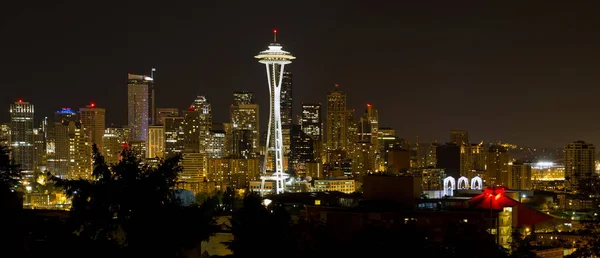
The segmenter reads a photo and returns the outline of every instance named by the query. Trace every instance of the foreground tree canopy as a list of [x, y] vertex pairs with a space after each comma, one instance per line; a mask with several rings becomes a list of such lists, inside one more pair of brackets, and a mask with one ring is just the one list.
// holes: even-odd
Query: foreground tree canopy
[[53, 181], [59, 186], [63, 187], [72, 200], [69, 225], [77, 236], [79, 242], [77, 246], [88, 254], [93, 250], [92, 255], [101, 256], [118, 254], [139, 256], [148, 255], [155, 257], [182, 257], [191, 249], [198, 247], [201, 241], [209, 239], [218, 229], [213, 218], [214, 207], [208, 207], [209, 202], [202, 206], [182, 207], [174, 189], [177, 183], [178, 174], [182, 171], [179, 156], [162, 160], [155, 166], [143, 165], [137, 157], [135, 152], [127, 149], [122, 152], [121, 159], [117, 164], [107, 165], [103, 157], [94, 144], [93, 149], [94, 168], [93, 173], [94, 180], [62, 180], [52, 176]]

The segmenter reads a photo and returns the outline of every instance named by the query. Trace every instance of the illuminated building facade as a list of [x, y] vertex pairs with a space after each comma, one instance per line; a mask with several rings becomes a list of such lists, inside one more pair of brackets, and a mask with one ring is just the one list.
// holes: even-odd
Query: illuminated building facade
[[479, 144], [474, 144], [464, 145], [460, 146], [460, 175], [463, 176], [472, 177], [478, 175], [484, 174], [486, 166], [487, 152], [487, 148], [481, 143]]
[[105, 128], [105, 108], [97, 108], [95, 103], [91, 103], [84, 108], [80, 108], [79, 111], [80, 119], [90, 143], [92, 144], [96, 144], [99, 150], [102, 151], [102, 138], [104, 134]]
[[226, 134], [224, 130], [211, 130], [207, 148], [207, 154], [208, 158], [224, 158], [226, 155], [226, 148], [225, 150], [226, 142]]
[[104, 157], [107, 164], [114, 164], [118, 163], [120, 154], [123, 149], [123, 143], [121, 139], [117, 134], [111, 133], [105, 133], [102, 139], [102, 153]]
[[594, 174], [595, 168], [595, 149], [594, 145], [583, 141], [577, 141], [568, 144], [564, 147], [565, 157], [565, 178], [568, 178], [567, 183], [567, 187], [573, 190], [578, 190], [585, 179], [590, 178]]
[[313, 190], [316, 192], [331, 192], [336, 191], [344, 193], [349, 194], [356, 192], [356, 181], [352, 179], [337, 179], [333, 179], [315, 180], [314, 182], [314, 186]]
[[152, 113], [148, 111], [151, 109], [149, 96], [153, 95], [150, 92], [153, 79], [150, 77], [142, 75], [128, 74], [128, 125], [131, 129], [131, 140], [139, 140], [146, 141], [148, 134], [148, 128]]
[[[217, 190], [225, 191], [228, 187], [232, 189], [247, 189], [250, 185], [250, 181], [258, 180], [260, 175], [259, 164], [260, 160], [257, 158], [240, 159], [230, 158], [224, 158], [222, 159], [208, 159], [207, 181], [211, 182], [215, 182]], [[265, 184], [272, 183], [270, 182], [266, 182]]]
[[[230, 107], [232, 128], [235, 132], [232, 133], [235, 135], [237, 131], [246, 131], [242, 134], [247, 134], [247, 139], [251, 145], [251, 153], [254, 155], [259, 152], [260, 142], [259, 111], [259, 104], [235, 104]], [[239, 144], [240, 143], [234, 143], [234, 145]]]
[[292, 90], [292, 73], [288, 71], [284, 71], [281, 86], [281, 90], [280, 94], [281, 98], [280, 103], [281, 119], [282, 131], [283, 153], [286, 157], [290, 154], [291, 148], [291, 131], [293, 122], [292, 109], [293, 105]]
[[485, 177], [487, 186], [508, 186], [509, 184], [508, 175], [509, 177], [509, 166], [510, 156], [508, 150], [504, 147], [499, 145], [495, 145], [490, 147], [487, 153], [486, 168], [486, 175]]
[[81, 129], [81, 123], [80, 123], [76, 112], [68, 108], [64, 108], [55, 112], [54, 117], [53, 135], [54, 143], [54, 153], [48, 160], [48, 169], [54, 174], [60, 177], [67, 178], [69, 175], [69, 171], [71, 156], [73, 152], [75, 131], [77, 129]]
[[243, 91], [237, 91], [233, 93], [234, 102], [233, 105], [243, 105], [254, 104], [254, 96], [253, 98], [254, 93], [253, 92]]
[[11, 131], [10, 144], [12, 150], [11, 155], [15, 162], [20, 165], [22, 177], [29, 180], [32, 179], [35, 167], [34, 146], [34, 104], [20, 100], [10, 105], [10, 113], [11, 123], [10, 127]]
[[171, 157], [175, 155], [179, 155], [184, 152], [185, 144], [184, 117], [165, 117], [164, 120], [165, 144], [165, 158]]
[[339, 85], [336, 83], [334, 90], [328, 93], [327, 97], [326, 118], [325, 124], [326, 132], [327, 149], [330, 150], [345, 149], [346, 145], [346, 123], [347, 119], [346, 106], [346, 94], [339, 89]]
[[519, 162], [514, 162], [509, 166], [508, 177], [508, 189], [525, 190], [532, 190], [532, 169], [530, 164]]
[[281, 110], [281, 91], [285, 65], [290, 64], [295, 57], [288, 52], [283, 50], [281, 45], [276, 42], [276, 31], [274, 31], [275, 38], [274, 42], [269, 45], [267, 50], [262, 51], [255, 57], [260, 63], [265, 64], [268, 83], [270, 96], [270, 114], [267, 133], [266, 144], [266, 151], [265, 160], [268, 160], [268, 156], [273, 155], [274, 169], [271, 175], [266, 175], [262, 178], [264, 183], [265, 180], [272, 180], [276, 181], [276, 194], [284, 193], [285, 179], [287, 176], [284, 172], [284, 161]]
[[164, 123], [164, 118], [170, 116], [179, 116], [180, 114], [180, 112], [178, 108], [157, 108], [155, 112], [156, 114], [156, 124], [159, 125], [163, 125]]
[[45, 134], [43, 128], [34, 128], [33, 132], [34, 134], [34, 166], [36, 170], [40, 171], [44, 171], [46, 169], [42, 169], [46, 166], [46, 153], [47, 155], [46, 147]]
[[290, 170], [294, 172], [296, 176], [302, 177], [306, 175], [306, 164], [309, 163], [314, 162], [315, 158], [315, 154], [314, 147], [313, 138], [307, 134], [303, 131], [301, 125], [293, 125], [291, 132], [291, 152], [289, 156]]
[[184, 142], [185, 140], [184, 152], [189, 153], [206, 153], [210, 136], [210, 132], [212, 128], [212, 116], [211, 105], [204, 96], [197, 96], [197, 97], [186, 112], [184, 110]]
[[165, 130], [164, 126], [160, 125], [156, 126], [149, 126], [149, 134], [147, 144], [147, 154], [146, 158], [164, 158], [165, 140]]
[[182, 163], [183, 170], [180, 174], [179, 179], [179, 187], [185, 189], [198, 193], [200, 190], [200, 185], [206, 176], [206, 169], [207, 159], [205, 153], [183, 153], [181, 165]]

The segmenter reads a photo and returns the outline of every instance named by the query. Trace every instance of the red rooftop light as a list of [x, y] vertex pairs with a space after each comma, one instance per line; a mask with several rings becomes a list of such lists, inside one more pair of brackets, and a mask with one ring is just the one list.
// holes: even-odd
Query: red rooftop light
[[18, 102], [21, 103], [23, 102], [22, 99], [19, 99]]
[[91, 107], [95, 107], [95, 103], [92, 102], [90, 105]]

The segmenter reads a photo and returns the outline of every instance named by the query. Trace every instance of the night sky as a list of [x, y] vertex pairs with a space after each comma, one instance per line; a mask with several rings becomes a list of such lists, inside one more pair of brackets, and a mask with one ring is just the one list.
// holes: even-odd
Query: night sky
[[279, 30], [278, 41], [298, 58], [288, 69], [293, 72], [295, 114], [301, 103], [324, 102], [326, 94], [337, 82], [348, 95], [349, 106], [361, 115], [367, 102], [379, 108], [380, 127], [395, 127], [398, 135], [413, 142], [418, 135], [422, 142], [437, 140], [446, 142], [449, 129], [469, 129], [471, 141], [503, 141], [536, 147], [560, 147], [569, 142], [580, 139], [600, 145], [600, 121], [598, 113], [600, 43], [598, 7], [591, 4], [550, 4], [546, 1], [450, 1], [427, 4], [423, 1], [225, 1], [149, 1], [69, 1], [59, 4], [48, 1], [3, 1], [0, 6], [0, 105], [6, 112], [0, 112], [0, 121], [9, 122], [8, 105], [19, 99], [35, 103], [38, 117], [48, 116], [61, 107], [80, 108], [92, 101], [107, 109], [107, 123], [126, 124], [126, 77], [128, 72], [149, 74], [152, 67], [156, 67], [157, 107], [187, 107], [197, 95], [205, 95], [213, 105], [214, 121], [227, 122], [234, 89], [254, 91], [260, 104], [263, 131], [268, 119], [268, 94], [264, 67], [252, 57], [271, 43], [273, 27]]

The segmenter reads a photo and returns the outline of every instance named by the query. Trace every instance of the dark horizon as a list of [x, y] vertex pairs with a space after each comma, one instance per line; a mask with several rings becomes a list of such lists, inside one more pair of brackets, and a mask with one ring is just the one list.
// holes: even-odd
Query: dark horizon
[[432, 5], [410, 0], [399, 5], [382, 1], [273, 2], [192, 2], [124, 1], [116, 8], [112, 4], [96, 5], [87, 2], [69, 1], [58, 4], [36, 1], [6, 3], [0, 12], [0, 71], [2, 87], [0, 121], [9, 122], [8, 106], [19, 99], [36, 104], [36, 118], [52, 115], [54, 111], [64, 107], [78, 109], [92, 101], [107, 109], [107, 124], [126, 124], [126, 73], [149, 74], [152, 67], [156, 68], [156, 107], [187, 107], [197, 95], [205, 95], [212, 104], [214, 121], [228, 122], [233, 90], [252, 90], [261, 109], [261, 131], [265, 131], [268, 115], [268, 96], [264, 68], [252, 57], [272, 42], [272, 28], [278, 28], [278, 41], [297, 58], [289, 67], [294, 77], [294, 113], [298, 114], [301, 103], [325, 103], [325, 95], [337, 83], [348, 95], [348, 108], [354, 108], [359, 117], [368, 102], [379, 109], [380, 127], [394, 127], [398, 136], [413, 142], [419, 135], [420, 142], [447, 142], [450, 129], [468, 129], [471, 141], [501, 141], [527, 146], [559, 148], [578, 139], [600, 145], [600, 123], [594, 120], [596, 95], [600, 94], [597, 75], [600, 37], [596, 32], [600, 24], [594, 3], [544, 4], [517, 2], [488, 3], [469, 1], [462, 4], [441, 2]]

